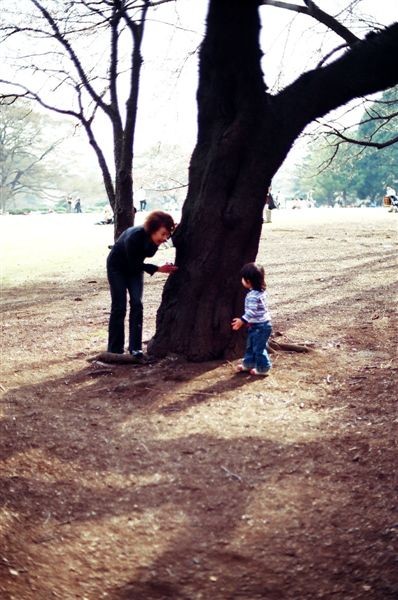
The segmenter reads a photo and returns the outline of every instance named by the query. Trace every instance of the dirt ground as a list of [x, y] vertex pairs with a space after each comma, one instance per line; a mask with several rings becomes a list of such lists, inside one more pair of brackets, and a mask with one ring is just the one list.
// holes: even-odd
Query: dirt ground
[[[229, 362], [188, 364], [173, 356], [149, 366], [113, 366], [86, 362], [89, 356], [104, 349], [110, 302], [101, 258], [93, 272], [3, 286], [2, 378], [1, 382], [0, 591], [1, 600], [91, 600], [230, 599], [305, 600], [309, 599], [379, 600], [398, 598], [397, 401], [397, 341], [397, 217], [380, 209], [302, 211], [275, 211], [273, 224], [264, 225], [259, 256], [266, 269], [275, 330], [284, 334], [280, 339], [312, 344], [311, 354], [281, 353], [273, 356], [274, 369], [267, 379], [235, 374]], [[157, 275], [145, 281], [145, 339], [151, 336], [165, 276]]]

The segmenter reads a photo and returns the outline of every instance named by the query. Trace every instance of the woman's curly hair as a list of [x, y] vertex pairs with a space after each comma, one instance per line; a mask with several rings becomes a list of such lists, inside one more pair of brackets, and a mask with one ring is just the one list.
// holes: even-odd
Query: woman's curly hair
[[168, 231], [171, 236], [175, 229], [175, 224], [173, 218], [169, 214], [162, 211], [152, 211], [148, 216], [145, 221], [144, 226], [146, 231], [151, 235], [162, 227], [165, 227]]

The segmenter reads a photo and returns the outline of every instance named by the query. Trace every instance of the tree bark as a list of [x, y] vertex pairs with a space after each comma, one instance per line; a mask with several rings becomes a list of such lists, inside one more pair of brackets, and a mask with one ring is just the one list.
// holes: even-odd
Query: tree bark
[[165, 287], [161, 306], [157, 316], [157, 331], [148, 348], [149, 352], [160, 355], [170, 352], [180, 353], [192, 360], [207, 360], [235, 354], [241, 334], [232, 334], [230, 324], [232, 317], [242, 315], [243, 292], [239, 274], [242, 265], [255, 259], [262, 225], [262, 214], [265, 196], [273, 175], [285, 157], [276, 143], [278, 129], [272, 99], [267, 93], [260, 66], [261, 52], [258, 41], [260, 27], [257, 0], [220, 0], [210, 3], [206, 36], [201, 49], [198, 97], [198, 140], [190, 164], [188, 196], [183, 208], [181, 223], [174, 237], [178, 272], [170, 277]]
[[197, 361], [236, 356], [242, 349], [242, 335], [231, 332], [231, 318], [242, 315], [243, 293], [239, 273], [244, 264], [255, 260], [260, 237], [265, 196], [271, 181], [297, 137], [309, 122], [357, 96], [377, 91], [395, 84], [398, 80], [398, 25], [357, 44], [341, 58], [332, 64], [302, 75], [296, 82], [274, 97], [267, 93], [260, 66], [261, 52], [258, 41], [260, 27], [257, 0], [211, 0], [209, 8], [206, 35], [201, 49], [198, 97], [198, 140], [190, 162], [188, 195], [183, 208], [181, 223], [174, 237], [178, 270], [166, 283], [157, 317], [157, 332], [147, 348], [150, 353], [160, 356], [173, 352]]

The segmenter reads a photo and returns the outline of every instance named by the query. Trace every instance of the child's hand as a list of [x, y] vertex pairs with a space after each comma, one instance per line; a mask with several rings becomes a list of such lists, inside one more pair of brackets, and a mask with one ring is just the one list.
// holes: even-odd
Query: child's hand
[[232, 321], [231, 325], [233, 330], [239, 330], [244, 324], [243, 320], [239, 318], [234, 318]]

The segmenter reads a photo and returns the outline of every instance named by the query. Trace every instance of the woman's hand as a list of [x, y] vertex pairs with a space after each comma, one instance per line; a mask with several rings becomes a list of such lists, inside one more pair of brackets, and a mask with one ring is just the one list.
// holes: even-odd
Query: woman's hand
[[167, 264], [158, 267], [158, 272], [162, 273], [166, 273], [170, 274], [176, 272], [178, 269], [178, 267], [177, 267], [171, 263], [165, 263]]
[[234, 318], [232, 321], [231, 325], [233, 330], [238, 330], [244, 325], [244, 321], [242, 319], [238, 318]]

